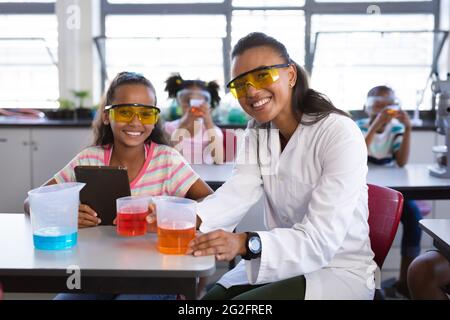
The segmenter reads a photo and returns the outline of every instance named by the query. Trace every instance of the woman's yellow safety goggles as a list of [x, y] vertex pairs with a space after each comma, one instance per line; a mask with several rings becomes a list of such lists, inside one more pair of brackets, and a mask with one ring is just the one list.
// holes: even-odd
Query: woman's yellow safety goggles
[[265, 88], [269, 86], [275, 82], [279, 79], [279, 75], [278, 68], [284, 68], [290, 66], [289, 62], [284, 64], [278, 64], [270, 66], [263, 66], [249, 71], [242, 74], [230, 81], [227, 85], [231, 92], [236, 98], [240, 98], [246, 95], [248, 85], [252, 86], [257, 90]]
[[105, 107], [105, 111], [109, 111], [110, 118], [114, 121], [120, 122], [130, 123], [136, 115], [143, 125], [151, 125], [157, 122], [159, 117], [160, 109], [154, 106], [145, 105], [141, 104], [118, 104], [116, 105], [109, 105]]

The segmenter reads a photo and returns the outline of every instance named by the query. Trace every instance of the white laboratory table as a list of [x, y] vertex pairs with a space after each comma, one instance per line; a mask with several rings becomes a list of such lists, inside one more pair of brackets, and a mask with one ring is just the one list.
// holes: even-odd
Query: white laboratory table
[[[450, 199], [450, 179], [443, 179], [430, 176], [428, 172], [428, 164], [409, 164], [402, 168], [392, 167], [370, 166], [367, 178], [367, 183], [372, 184], [389, 187], [402, 193], [406, 198], [411, 199], [436, 200], [443, 200]], [[201, 178], [209, 184], [214, 190], [221, 186], [231, 175], [233, 164], [224, 164], [222, 165], [192, 165], [192, 168], [199, 174]]]
[[[156, 247], [157, 238], [155, 233], [139, 237], [121, 237], [116, 234], [115, 227], [109, 226], [100, 226], [92, 228], [80, 229], [78, 235], [78, 244], [70, 250], [54, 251], [36, 250], [33, 245], [31, 226], [28, 216], [21, 214], [0, 214], [0, 281], [5, 292], [36, 292], [49, 293], [54, 292], [87, 293], [182, 294], [188, 299], [195, 299], [196, 295], [198, 277], [208, 276], [215, 272], [215, 256], [197, 257], [183, 255], [166, 255], [159, 252]], [[66, 282], [72, 274], [73, 265], [80, 269], [81, 289], [68, 290]]]
[[428, 234], [433, 238], [433, 243], [436, 248], [445, 256], [450, 260], [450, 219], [423, 219], [419, 221], [420, 227]]

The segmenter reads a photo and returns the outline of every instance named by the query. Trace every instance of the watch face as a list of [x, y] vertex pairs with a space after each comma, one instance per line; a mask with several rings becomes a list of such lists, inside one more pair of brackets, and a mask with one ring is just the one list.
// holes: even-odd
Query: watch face
[[254, 253], [259, 253], [261, 249], [261, 243], [259, 238], [257, 237], [251, 237], [249, 240], [249, 249]]

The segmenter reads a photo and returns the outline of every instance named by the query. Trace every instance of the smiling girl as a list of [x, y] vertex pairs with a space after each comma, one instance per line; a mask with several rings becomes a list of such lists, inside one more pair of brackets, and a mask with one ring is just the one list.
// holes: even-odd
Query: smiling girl
[[[55, 175], [46, 185], [76, 181], [74, 170], [75, 166], [119, 166], [127, 168], [132, 196], [151, 196], [166, 195], [184, 197], [196, 200], [204, 197], [212, 192], [208, 185], [199, 178], [186, 161], [177, 151], [169, 146], [159, 119], [160, 110], [156, 107], [157, 101], [154, 88], [150, 81], [140, 74], [129, 72], [121, 72], [112, 81], [105, 97], [105, 102], [100, 107], [97, 118], [94, 124], [94, 145], [83, 150], [66, 166]], [[78, 227], [91, 227], [102, 223], [95, 212], [87, 204], [81, 204], [79, 210]], [[27, 200], [25, 206], [28, 212]]]

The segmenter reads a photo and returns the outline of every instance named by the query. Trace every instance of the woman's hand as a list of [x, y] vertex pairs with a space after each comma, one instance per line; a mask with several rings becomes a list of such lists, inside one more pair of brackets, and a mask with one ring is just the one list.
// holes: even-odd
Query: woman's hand
[[217, 230], [212, 232], [204, 234], [198, 236], [189, 243], [186, 254], [191, 254], [195, 256], [200, 256], [215, 255], [216, 259], [220, 261], [230, 261], [238, 255], [244, 255], [246, 252], [245, 240], [246, 242], [246, 233], [233, 233], [222, 230]]
[[97, 213], [87, 205], [83, 204], [79, 204], [78, 224], [79, 228], [83, 228], [96, 226], [101, 223], [101, 219], [97, 218]]

